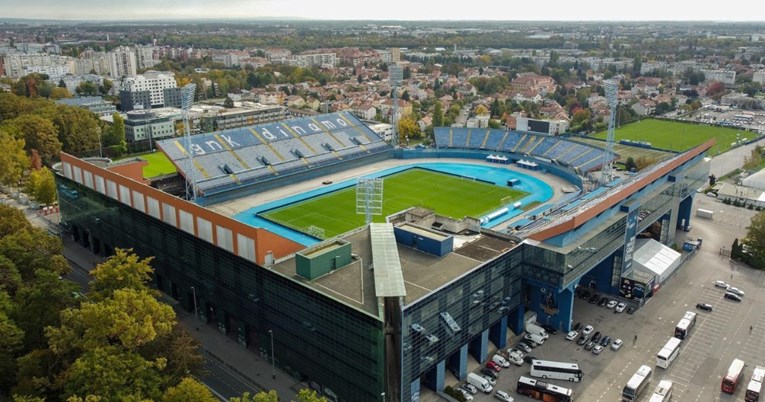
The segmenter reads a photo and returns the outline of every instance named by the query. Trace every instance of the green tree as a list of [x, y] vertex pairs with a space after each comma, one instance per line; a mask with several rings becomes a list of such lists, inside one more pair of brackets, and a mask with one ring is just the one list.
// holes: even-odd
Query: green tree
[[162, 396], [161, 402], [218, 402], [218, 399], [214, 397], [207, 386], [192, 378], [187, 377], [182, 379], [178, 385], [167, 389]]
[[625, 162], [625, 169], [630, 172], [636, 170], [637, 166], [635, 161], [633, 157], [632, 156], [628, 156]]
[[[15, 360], [23, 345], [24, 333], [8, 315], [4, 311], [0, 311], [0, 389], [7, 389], [15, 383], [16, 375], [16, 364]], [[8, 299], [7, 295], [0, 291], [0, 298]]]
[[411, 115], [405, 115], [399, 120], [398, 125], [399, 139], [403, 141], [407, 138], [411, 139], [415, 139], [420, 138], [421, 134], [419, 125], [417, 123]]
[[227, 96], [224, 101], [224, 104], [223, 104], [225, 108], [234, 108], [234, 103], [233, 99], [229, 96]]
[[[30, 230], [32, 227], [22, 211], [9, 205], [0, 204], [0, 239], [1, 239], [8, 235], [22, 231]], [[0, 255], [5, 256], [1, 252]]]
[[66, 105], [57, 105], [53, 119], [53, 123], [57, 129], [58, 133], [58, 137], [62, 144], [62, 151], [73, 154], [80, 155], [86, 152], [99, 149], [99, 144], [101, 133], [99, 122], [95, 115], [86, 109], [78, 107]]
[[278, 394], [273, 390], [266, 392], [262, 391], [254, 395], [246, 392], [240, 397], [234, 397], [229, 399], [229, 402], [279, 402]]
[[762, 211], [753, 217], [747, 229], [747, 235], [743, 240], [743, 244], [748, 253], [748, 260], [750, 265], [758, 269], [765, 269], [765, 211]]
[[90, 284], [93, 293], [92, 297], [106, 298], [111, 296], [114, 291], [121, 289], [131, 289], [139, 291], [148, 289], [147, 283], [151, 280], [151, 275], [153, 271], [150, 263], [153, 258], [147, 258], [142, 260], [130, 249], [126, 249], [116, 248], [115, 254], [92, 270], [89, 274], [94, 277]]
[[442, 107], [442, 105], [440, 101], [436, 101], [434, 106], [433, 119], [433, 126], [436, 127], [443, 127], [444, 125], [444, 117]]
[[299, 391], [297, 396], [298, 400], [297, 402], [327, 402], [327, 399], [325, 397], [321, 397], [317, 395], [316, 391], [309, 389], [304, 388]]
[[24, 342], [25, 350], [30, 350], [38, 348], [44, 348], [46, 344], [44, 333], [46, 327], [58, 325], [60, 320], [59, 311], [73, 305], [75, 301], [71, 297], [71, 293], [79, 288], [74, 282], [61, 279], [57, 273], [41, 269], [36, 271], [32, 281], [26, 282], [18, 291], [15, 298], [16, 308], [12, 317], [25, 334]]
[[19, 139], [15, 138], [0, 126], [0, 149], [3, 149], [0, 153], [0, 183], [6, 185], [17, 185], [21, 179], [24, 171], [30, 164], [24, 148], [25, 143], [23, 139]]
[[25, 114], [3, 123], [3, 125], [17, 131], [19, 138], [25, 139], [25, 149], [29, 150], [33, 149], [37, 150], [41, 158], [46, 165], [51, 166], [54, 161], [58, 159], [62, 145], [58, 138], [58, 134], [56, 128], [49, 120], [37, 115]]
[[55, 180], [52, 172], [48, 167], [44, 167], [37, 170], [33, 170], [29, 175], [26, 188], [27, 192], [37, 201], [45, 205], [52, 204], [58, 200]]
[[99, 92], [98, 86], [94, 83], [89, 81], [85, 81], [80, 84], [76, 87], [75, 92], [80, 96], [98, 96]]
[[109, 130], [104, 130], [103, 137], [103, 147], [110, 147], [115, 156], [123, 155], [127, 150], [124, 120], [119, 113], [116, 112], [112, 115], [113, 119], [113, 123]]

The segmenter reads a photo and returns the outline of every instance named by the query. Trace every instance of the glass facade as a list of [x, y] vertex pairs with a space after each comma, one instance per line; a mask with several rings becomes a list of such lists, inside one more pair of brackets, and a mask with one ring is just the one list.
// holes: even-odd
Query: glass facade
[[180, 302], [188, 312], [194, 311], [194, 294], [197, 302], [200, 320], [214, 326], [240, 343], [265, 357], [271, 356], [269, 330], [273, 331], [276, 366], [300, 380], [314, 381], [329, 388], [344, 401], [376, 401], [384, 390], [384, 337], [382, 321], [308, 288], [295, 280], [261, 267], [86, 187], [57, 175], [59, 188], [61, 217], [76, 241], [97, 253], [107, 255], [116, 247], [131, 247], [140, 257], [156, 256], [151, 265], [155, 268], [154, 281], [157, 288]]
[[[518, 247], [438, 290], [411, 305], [404, 308], [402, 331], [403, 348], [402, 376], [404, 384], [408, 384], [420, 377], [438, 362], [448, 358], [466, 344], [521, 304], [521, 266], [523, 261], [522, 248]], [[460, 328], [455, 332], [449, 324], [449, 315]]]

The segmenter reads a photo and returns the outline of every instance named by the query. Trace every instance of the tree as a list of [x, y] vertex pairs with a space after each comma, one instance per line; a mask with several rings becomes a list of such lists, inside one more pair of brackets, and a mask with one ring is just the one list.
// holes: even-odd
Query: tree
[[[0, 240], [6, 236], [23, 231], [30, 230], [32, 227], [30, 223], [26, 218], [23, 212], [18, 209], [8, 205], [0, 204]], [[5, 256], [4, 254], [0, 253], [0, 255]]]
[[399, 140], [414, 139], [421, 137], [420, 127], [411, 115], [405, 115], [399, 120], [398, 124]]
[[304, 388], [299, 391], [297, 396], [298, 400], [297, 402], [327, 402], [327, 398], [318, 396], [315, 390], [309, 389]]
[[482, 116], [483, 115], [487, 115], [489, 114], [489, 110], [483, 105], [479, 105], [476, 109], [475, 111], [476, 115]]
[[62, 144], [62, 150], [67, 153], [78, 154], [99, 149], [99, 143], [101, 135], [101, 131], [98, 120], [94, 114], [86, 109], [78, 107], [66, 105], [57, 105], [53, 119], [53, 122], [58, 132], [58, 137]]
[[99, 92], [98, 86], [94, 83], [89, 81], [84, 81], [76, 87], [75, 92], [80, 96], [98, 96]]
[[126, 249], [116, 248], [115, 254], [92, 270], [90, 274], [94, 279], [90, 282], [91, 292], [96, 293], [92, 296], [103, 298], [110, 297], [114, 291], [121, 289], [148, 290], [147, 284], [151, 279], [151, 275], [153, 270], [150, 264], [153, 258], [148, 258], [140, 260], [138, 256], [132, 252], [132, 249]]
[[747, 250], [749, 263], [752, 267], [759, 269], [765, 269], [765, 211], [762, 211], [753, 217], [747, 229], [747, 235], [743, 240], [743, 244]]
[[720, 96], [725, 92], [725, 88], [723, 84], [722, 83], [718, 81], [714, 81], [709, 84], [707, 88], [707, 96], [712, 97]]
[[632, 156], [628, 156], [625, 162], [625, 168], [628, 172], [632, 172], [637, 170], [637, 166], [635, 161], [633, 157]]
[[25, 114], [3, 123], [4, 125], [18, 131], [19, 136], [25, 140], [25, 149], [28, 150], [34, 149], [38, 151], [42, 160], [46, 165], [51, 166], [54, 161], [58, 159], [62, 145], [58, 138], [58, 134], [54, 125], [49, 120], [37, 115]]
[[24, 150], [25, 143], [23, 139], [14, 138], [12, 135], [0, 128], [0, 148], [3, 152], [0, 152], [0, 183], [11, 186], [18, 184], [22, 177], [23, 172], [29, 164], [29, 160]]
[[54, 100], [72, 98], [72, 94], [69, 92], [67, 88], [55, 87], [51, 89], [50, 95], [49, 97]]
[[127, 152], [127, 145], [126, 141], [124, 120], [119, 113], [116, 112], [112, 114], [113, 119], [113, 123], [109, 129], [104, 131], [103, 136], [103, 146], [110, 148], [115, 156], [119, 156]]
[[[0, 311], [0, 389], [7, 389], [15, 383], [16, 375], [16, 366], [15, 359], [18, 352], [22, 350], [24, 336], [24, 332], [9, 318], [6, 312]], [[8, 298], [7, 294], [1, 297]]]
[[58, 273], [40, 269], [35, 272], [34, 277], [18, 290], [15, 299], [16, 308], [12, 316], [17, 325], [24, 331], [24, 350], [30, 350], [45, 347], [46, 343], [44, 332], [46, 327], [58, 325], [60, 320], [59, 311], [74, 304], [71, 293], [79, 288], [76, 284], [70, 281], [61, 279]]
[[763, 148], [757, 145], [751, 152], [749, 156], [745, 158], [743, 168], [747, 170], [753, 170], [759, 167], [760, 163], [761, 163], [762, 159]]
[[192, 378], [188, 377], [182, 379], [178, 385], [167, 389], [162, 396], [161, 402], [218, 402], [218, 399], [214, 397], [207, 386]]
[[406, 101], [410, 101], [410, 96], [408, 91], [406, 90], [402, 93], [401, 98], [401, 100]]
[[229, 399], [229, 402], [279, 402], [278, 394], [273, 390], [266, 392], [262, 391], [258, 393], [253, 395], [246, 391], [241, 397], [234, 397]]
[[234, 103], [233, 99], [229, 96], [227, 96], [224, 101], [224, 104], [223, 104], [225, 108], [234, 108]]
[[443, 127], [444, 125], [444, 117], [442, 107], [442, 105], [440, 101], [436, 101], [434, 106], [433, 119], [433, 126], [436, 127]]
[[29, 176], [26, 187], [27, 191], [35, 200], [44, 205], [52, 204], [58, 200], [57, 196], [56, 185], [53, 173], [49, 168], [45, 167], [37, 170], [32, 170]]

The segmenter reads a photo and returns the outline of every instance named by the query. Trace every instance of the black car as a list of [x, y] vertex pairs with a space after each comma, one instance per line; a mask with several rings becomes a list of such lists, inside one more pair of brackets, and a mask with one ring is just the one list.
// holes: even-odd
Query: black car
[[595, 342], [590, 341], [585, 344], [584, 349], [588, 351], [592, 350], [595, 345]]
[[537, 359], [536, 357], [529, 355], [525, 355], [527, 356], [524, 356], [523, 360], [527, 363], [531, 364], [533, 360]]
[[555, 327], [548, 325], [543, 325], [542, 327], [548, 334], [553, 335], [557, 334], [557, 331]]
[[582, 327], [582, 326], [581, 322], [577, 322], [572, 328], [572, 330], [576, 331], [580, 331]]
[[600, 345], [604, 347], [605, 347], [609, 346], [612, 340], [613, 339], [609, 336], [604, 336], [600, 342]]
[[598, 331], [594, 333], [591, 339], [592, 342], [597, 343], [601, 340], [602, 336], [602, 334]]
[[732, 300], [737, 302], [741, 302], [742, 301], [741, 297], [736, 294], [730, 292], [726, 292], [724, 296], [727, 299]]
[[603, 297], [598, 303], [597, 305], [600, 307], [602, 307], [606, 305], [609, 301], [610, 300], [606, 297]]
[[631, 306], [627, 308], [627, 313], [630, 314], [634, 314], [635, 310], [635, 308]]
[[531, 348], [532, 349], [536, 348], [538, 345], [534, 342], [530, 340], [526, 339], [521, 339], [521, 341], [520, 342], [525, 344]]
[[484, 375], [492, 378], [495, 380], [499, 379], [498, 378], [498, 374], [493, 370], [489, 368], [485, 367], [482, 367], [480, 371], [482, 375]]
[[710, 312], [713, 310], [713, 306], [707, 303], [698, 303], [696, 306], [697, 309], [704, 310]]
[[589, 291], [585, 291], [581, 293], [580, 298], [586, 300], [590, 297], [590, 293]]
[[596, 304], [598, 301], [599, 300], [599, 296], [596, 294], [592, 295], [588, 300], [590, 304]]
[[583, 345], [588, 342], [589, 338], [587, 337], [589, 336], [583, 335], [577, 340], [577, 344], [579, 345]]

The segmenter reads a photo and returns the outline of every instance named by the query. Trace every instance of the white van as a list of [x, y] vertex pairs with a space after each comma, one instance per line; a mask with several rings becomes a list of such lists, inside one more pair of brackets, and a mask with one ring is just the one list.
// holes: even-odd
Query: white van
[[526, 329], [525, 327], [526, 332], [530, 333], [531, 334], [535, 334], [543, 338], [543, 339], [547, 339], [549, 338], [549, 334], [541, 327], [533, 323], [526, 323]]
[[475, 373], [468, 373], [467, 380], [468, 383], [474, 386], [478, 389], [485, 393], [491, 393], [493, 388], [487, 380], [481, 376]]
[[542, 345], [546, 339], [542, 336], [534, 333], [529, 333], [524, 336], [524, 339], [530, 340], [538, 345]]

